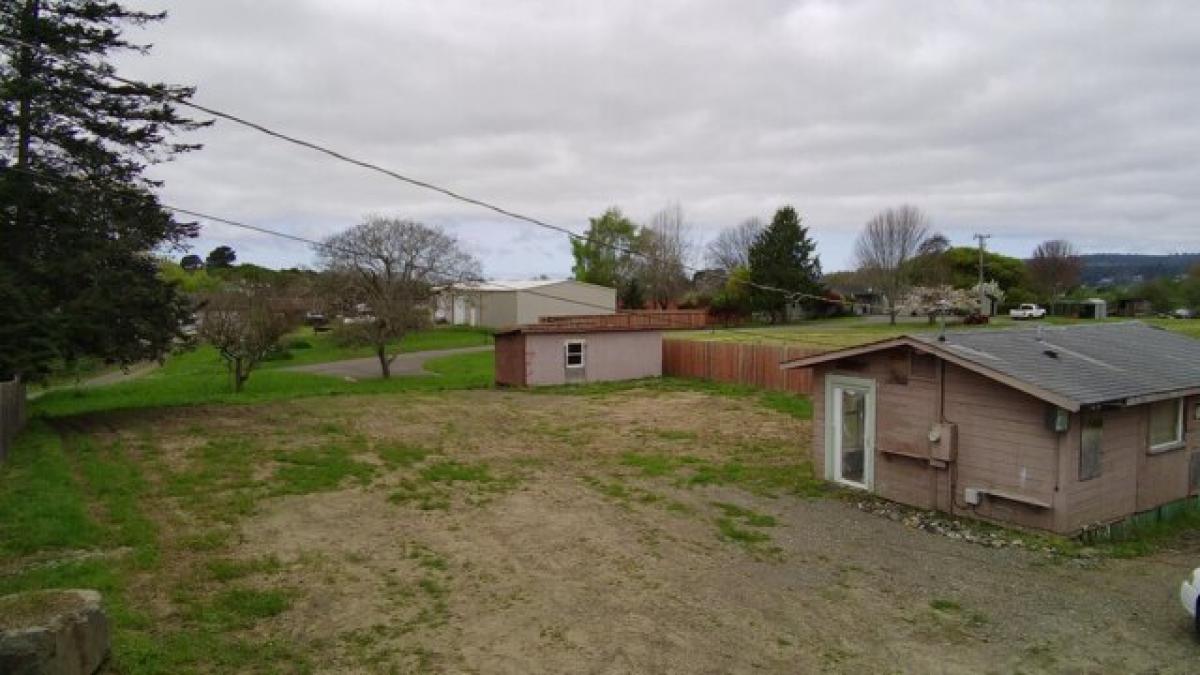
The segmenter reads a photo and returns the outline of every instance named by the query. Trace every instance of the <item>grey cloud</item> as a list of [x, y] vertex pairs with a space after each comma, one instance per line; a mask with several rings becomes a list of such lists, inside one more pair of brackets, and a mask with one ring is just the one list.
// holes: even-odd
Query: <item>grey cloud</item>
[[[350, 2], [194, 0], [170, 5], [171, 19], [143, 35], [157, 46], [151, 57], [122, 60], [125, 73], [199, 85], [200, 101], [578, 230], [610, 204], [642, 219], [669, 202], [681, 202], [702, 239], [752, 214], [767, 217], [781, 202], [796, 204], [818, 237], [827, 269], [845, 266], [854, 233], [876, 210], [900, 202], [917, 203], [930, 213], [937, 227], [965, 243], [971, 231], [987, 229], [999, 249], [1023, 255], [1041, 237], [1069, 237], [1090, 250], [1200, 250], [1198, 150], [1200, 5], [1190, 2], [616, 2]], [[571, 265], [566, 238], [473, 209], [224, 123], [196, 135], [206, 149], [155, 169], [171, 202], [256, 223], [279, 223], [318, 237], [353, 223], [368, 211], [394, 213], [442, 224], [477, 248], [490, 274], [566, 273]], [[309, 259], [303, 245], [264, 246], [263, 261], [289, 265]], [[197, 247], [224, 238], [260, 246], [256, 237], [214, 230]]]

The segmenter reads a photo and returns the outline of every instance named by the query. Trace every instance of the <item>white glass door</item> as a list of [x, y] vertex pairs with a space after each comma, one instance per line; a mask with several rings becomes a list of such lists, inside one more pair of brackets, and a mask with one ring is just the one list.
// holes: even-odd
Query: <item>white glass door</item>
[[827, 459], [831, 461], [832, 479], [838, 482], [869, 490], [872, 480], [873, 470], [874, 388], [869, 381], [861, 383], [847, 379], [830, 381], [827, 437], [830, 442]]

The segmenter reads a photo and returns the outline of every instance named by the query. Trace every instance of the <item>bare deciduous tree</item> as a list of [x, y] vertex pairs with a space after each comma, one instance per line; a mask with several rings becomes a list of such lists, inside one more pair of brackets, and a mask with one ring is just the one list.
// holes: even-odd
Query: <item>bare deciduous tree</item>
[[657, 306], [665, 309], [671, 301], [680, 297], [688, 286], [687, 266], [693, 250], [690, 228], [684, 217], [682, 208], [678, 204], [668, 207], [655, 214], [648, 225], [642, 229], [638, 236], [637, 248], [642, 255], [637, 257], [637, 276], [640, 280], [646, 296]]
[[324, 269], [333, 281], [332, 287], [343, 303], [366, 306], [367, 314], [335, 327], [338, 336], [344, 343], [370, 345], [379, 361], [382, 377], [390, 377], [390, 365], [398, 352], [393, 349], [406, 333], [426, 326], [431, 320], [431, 302], [436, 289], [449, 287], [480, 279], [480, 265], [474, 257], [462, 249], [457, 239], [436, 228], [409, 220], [376, 216], [370, 216], [361, 224], [325, 240], [317, 250]]
[[1070, 242], [1063, 240], [1048, 240], [1038, 245], [1028, 263], [1029, 273], [1035, 287], [1054, 301], [1079, 283], [1082, 267], [1082, 263], [1077, 249]]
[[213, 346], [228, 366], [235, 392], [241, 392], [253, 369], [277, 347], [281, 338], [298, 325], [272, 287], [261, 285], [255, 286], [247, 285], [209, 295], [205, 301], [197, 332], [199, 337]]
[[859, 270], [871, 280], [887, 298], [890, 321], [895, 324], [898, 304], [909, 286], [909, 278], [912, 271], [909, 263], [920, 251], [930, 237], [930, 231], [927, 218], [918, 208], [910, 205], [904, 205], [894, 208], [889, 208], [873, 217], [867, 224], [857, 240], [855, 250]]
[[714, 240], [707, 245], [705, 257], [710, 266], [724, 270], [727, 274], [738, 267], [748, 267], [749, 261], [749, 251], [754, 242], [765, 226], [761, 219], [752, 217], [737, 225], [729, 227], [721, 231]]

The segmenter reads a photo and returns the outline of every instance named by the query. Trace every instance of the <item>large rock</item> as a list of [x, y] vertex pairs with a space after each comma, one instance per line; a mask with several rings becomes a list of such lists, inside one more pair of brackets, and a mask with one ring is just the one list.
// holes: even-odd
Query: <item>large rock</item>
[[100, 593], [90, 590], [53, 590], [24, 593], [0, 597], [0, 675], [94, 675], [110, 652], [110, 637], [108, 621], [101, 607]]

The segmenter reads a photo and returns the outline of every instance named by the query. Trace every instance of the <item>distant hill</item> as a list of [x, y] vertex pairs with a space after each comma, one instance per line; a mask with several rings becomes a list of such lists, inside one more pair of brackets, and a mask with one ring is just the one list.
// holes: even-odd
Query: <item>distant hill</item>
[[1122, 285], [1162, 277], [1170, 277], [1187, 273], [1191, 267], [1200, 263], [1200, 253], [1155, 255], [1133, 254], [1088, 254], [1080, 256], [1083, 262], [1082, 279], [1086, 285]]

